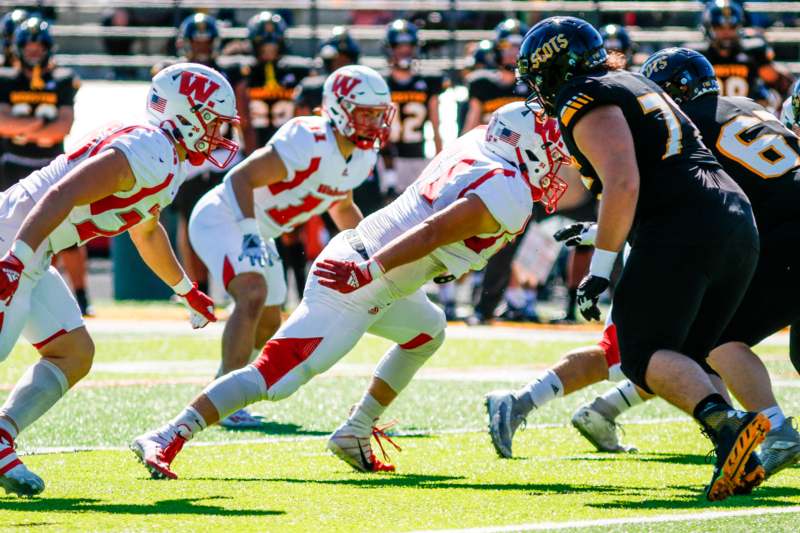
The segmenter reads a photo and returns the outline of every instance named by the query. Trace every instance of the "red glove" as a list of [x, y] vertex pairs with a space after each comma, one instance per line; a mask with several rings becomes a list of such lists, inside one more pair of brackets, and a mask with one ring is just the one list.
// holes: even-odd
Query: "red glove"
[[216, 322], [217, 318], [214, 314], [214, 303], [212, 299], [197, 288], [197, 283], [193, 283], [192, 288], [187, 294], [179, 295], [190, 310], [190, 321], [194, 330], [205, 326], [210, 322]]
[[13, 296], [18, 288], [21, 276], [24, 269], [24, 265], [10, 250], [0, 260], [0, 300], [5, 300], [7, 306], [9, 305]]
[[327, 259], [319, 262], [313, 274], [320, 278], [320, 284], [343, 293], [350, 293], [370, 283], [384, 274], [384, 270], [379, 261], [374, 260], [358, 263], [351, 261], [340, 261], [332, 259]]

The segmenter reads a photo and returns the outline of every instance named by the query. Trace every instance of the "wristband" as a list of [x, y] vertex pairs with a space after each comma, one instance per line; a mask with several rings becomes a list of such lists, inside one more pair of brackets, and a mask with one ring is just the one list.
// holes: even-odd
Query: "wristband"
[[34, 252], [29, 245], [25, 242], [21, 240], [17, 239], [13, 243], [10, 251], [23, 265], [25, 267], [29, 266], [33, 259]]
[[193, 290], [194, 286], [190, 279], [185, 275], [182, 280], [176, 284], [171, 286], [171, 288], [174, 292], [176, 294], [180, 296], [184, 296]]
[[385, 274], [385, 270], [383, 266], [379, 261], [375, 259], [371, 259], [366, 266], [369, 273], [373, 281], [381, 277]]
[[595, 276], [609, 280], [618, 252], [611, 251], [595, 248], [589, 270], [589, 274]]
[[254, 218], [245, 218], [237, 222], [239, 228], [242, 232], [243, 235], [254, 234], [259, 234], [259, 229], [257, 220]]

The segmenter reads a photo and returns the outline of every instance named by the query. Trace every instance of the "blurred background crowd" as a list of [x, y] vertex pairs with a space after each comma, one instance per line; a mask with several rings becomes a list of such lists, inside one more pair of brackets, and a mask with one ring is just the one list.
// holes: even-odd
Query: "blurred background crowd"
[[[527, 98], [527, 88], [515, 84], [514, 63], [524, 32], [539, 19], [559, 13], [581, 15], [600, 28], [608, 48], [624, 56], [633, 70], [652, 52], [669, 45], [689, 45], [706, 53], [714, 63], [725, 94], [749, 96], [776, 110], [790, 91], [800, 55], [800, 35], [794, 26], [800, 2], [739, 3], [731, 0], [708, 2], [536, 2], [455, 0], [346, 2], [334, 0], [239, 1], [236, 8], [213, 6], [233, 3], [183, 0], [100, 1], [58, 1], [2, 2], [3, 66], [0, 70], [0, 183], [3, 189], [51, 161], [80, 130], [82, 115], [102, 106], [95, 94], [115, 107], [141, 106], [122, 90], [134, 84], [144, 85], [156, 71], [175, 61], [188, 60], [215, 67], [226, 75], [236, 90], [242, 123], [231, 135], [239, 139], [243, 157], [265, 143], [288, 118], [317, 112], [326, 74], [345, 64], [360, 63], [379, 69], [387, 78], [397, 110], [390, 146], [384, 148], [372, 177], [355, 192], [355, 200], [366, 216], [402, 193], [447, 140], [487, 122], [492, 112], [506, 103]], [[575, 288], [588, 267], [591, 249], [562, 247], [551, 238], [554, 230], [570, 220], [593, 220], [596, 202], [580, 184], [579, 175], [569, 175], [570, 189], [555, 217], [538, 211], [535, 224], [492, 260], [484, 272], [430, 288], [450, 318], [480, 324], [493, 320], [575, 322]], [[167, 296], [148, 276], [125, 239], [112, 245], [98, 238], [89, 248], [63, 251], [56, 260], [65, 271], [85, 315], [93, 314], [90, 296], [147, 299]], [[198, 198], [221, 181], [225, 174], [202, 167], [195, 169], [166, 216], [178, 245], [181, 261], [203, 291], [209, 291], [205, 268], [191, 249], [185, 226]], [[317, 217], [279, 241], [295, 303], [302, 291], [308, 266], [336, 229], [327, 217]], [[111, 278], [111, 290], [100, 287], [102, 277]], [[225, 291], [212, 287], [222, 305]]]

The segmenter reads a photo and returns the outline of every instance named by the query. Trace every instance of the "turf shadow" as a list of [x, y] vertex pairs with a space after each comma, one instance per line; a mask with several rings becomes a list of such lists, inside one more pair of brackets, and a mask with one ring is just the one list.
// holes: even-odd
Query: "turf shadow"
[[212, 505], [196, 503], [201, 500], [222, 499], [231, 499], [226, 497], [218, 496], [193, 499], [189, 498], [165, 500], [158, 501], [152, 504], [128, 504], [106, 503], [102, 500], [87, 498], [0, 499], [0, 508], [11, 511], [36, 512], [92, 512], [116, 514], [141, 515], [159, 514], [164, 515], [202, 515], [211, 514], [221, 516], [271, 516], [285, 514], [285, 511], [253, 509], [229, 509]]
[[[767, 486], [757, 488], [750, 496], [734, 496], [722, 502], [710, 502], [706, 500], [702, 486], [671, 485], [664, 488], [680, 491], [672, 498], [659, 498], [664, 492], [663, 488], [651, 489], [642, 489], [640, 493], [644, 498], [638, 501], [634, 500], [616, 500], [608, 502], [586, 503], [587, 507], [607, 509], [668, 510], [684, 510], [714, 508], [737, 508], [743, 506], [780, 507], [796, 503], [783, 498], [797, 497], [800, 493], [800, 488]], [[649, 495], [655, 496], [650, 499]]]
[[331, 431], [325, 431], [305, 429], [300, 425], [292, 423], [285, 423], [270, 421], [263, 421], [261, 426], [249, 428], [218, 428], [219, 432], [224, 433], [254, 433], [268, 435], [303, 436], [320, 436], [329, 435]]
[[604, 493], [625, 494], [635, 490], [628, 487], [600, 485], [592, 485], [561, 483], [477, 483], [463, 482], [464, 476], [429, 475], [421, 474], [402, 474], [368, 475], [334, 479], [292, 478], [287, 477], [279, 478], [218, 478], [214, 477], [192, 478], [188, 481], [214, 481], [313, 484], [367, 488], [404, 488], [413, 487], [423, 489], [518, 491], [532, 493], [556, 493], [560, 494], [577, 493]]

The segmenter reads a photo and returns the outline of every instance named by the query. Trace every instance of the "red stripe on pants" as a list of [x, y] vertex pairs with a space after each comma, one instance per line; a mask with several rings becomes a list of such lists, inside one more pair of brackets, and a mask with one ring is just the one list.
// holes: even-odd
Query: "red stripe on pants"
[[398, 345], [403, 349], [410, 350], [416, 348], [432, 340], [431, 336], [425, 333], [421, 333], [409, 341], [403, 344]]
[[322, 337], [317, 338], [285, 338], [273, 339], [268, 342], [253, 365], [262, 375], [268, 387], [271, 387], [297, 366], [310, 357], [322, 341]]
[[620, 353], [616, 329], [615, 325], [612, 323], [604, 330], [602, 339], [598, 344], [601, 349], [603, 349], [608, 369], [620, 363]]

